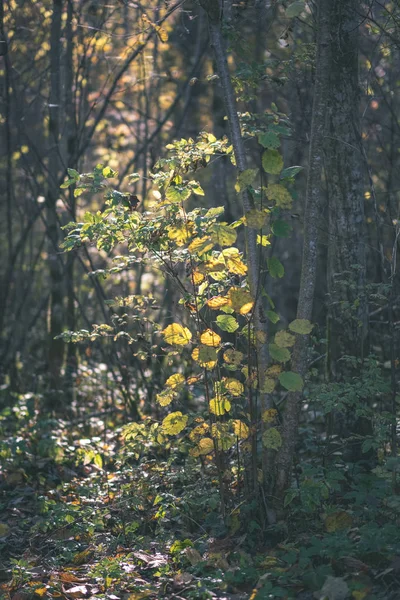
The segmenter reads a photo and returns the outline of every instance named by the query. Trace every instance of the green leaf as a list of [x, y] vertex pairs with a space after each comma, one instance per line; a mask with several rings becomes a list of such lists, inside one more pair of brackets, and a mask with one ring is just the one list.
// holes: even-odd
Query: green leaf
[[306, 335], [310, 334], [313, 328], [313, 324], [308, 320], [304, 319], [296, 319], [289, 324], [289, 328], [292, 332], [304, 335]]
[[282, 348], [273, 343], [272, 343], [270, 344], [269, 345], [269, 351], [271, 358], [278, 362], [285, 363], [290, 360], [291, 356], [291, 355], [290, 351], [286, 348]]
[[274, 235], [278, 237], [289, 237], [291, 232], [292, 228], [290, 224], [283, 220], [278, 220], [273, 223], [272, 222], [271, 228]]
[[289, 391], [300, 391], [303, 389], [304, 383], [302, 378], [299, 374], [289, 371], [280, 374], [279, 378], [280, 384], [284, 387]]
[[284, 274], [284, 268], [282, 264], [279, 260], [279, 259], [275, 257], [270, 257], [272, 258], [267, 259], [267, 262], [269, 273], [273, 278], [282, 278]]
[[232, 333], [236, 331], [239, 327], [237, 320], [233, 317], [229, 315], [219, 315], [216, 320], [217, 323], [220, 329], [227, 332]]
[[118, 173], [114, 170], [108, 166], [102, 170], [102, 175], [106, 178], [114, 178], [116, 177]]
[[297, 17], [304, 11], [305, 7], [305, 5], [304, 0], [297, 0], [291, 4], [286, 10], [286, 17], [288, 18], [292, 18]]
[[282, 171], [283, 165], [283, 159], [281, 155], [277, 150], [273, 149], [268, 149], [263, 153], [262, 160], [262, 165], [265, 171], [270, 174], [278, 174]]
[[78, 181], [80, 177], [80, 176], [79, 172], [74, 169], [68, 168], [67, 170], [69, 177], [76, 181]]
[[273, 323], [276, 324], [280, 319], [279, 315], [275, 312], [271, 310], [268, 310], [266, 313], [267, 318]]
[[263, 433], [262, 440], [263, 446], [266, 448], [277, 450], [282, 446], [282, 440], [280, 432], [275, 428], [269, 428]]
[[258, 173], [258, 169], [247, 169], [239, 174], [237, 180], [235, 187], [235, 191], [239, 192], [243, 190], [248, 186], [250, 186], [253, 182]]
[[219, 244], [221, 246], [232, 246], [236, 242], [237, 234], [235, 230], [230, 226], [226, 224], [222, 223], [215, 223], [210, 227], [209, 231], [211, 235], [211, 239], [215, 244]]
[[280, 140], [278, 135], [274, 132], [269, 131], [258, 135], [258, 138], [259, 144], [265, 148], [274, 149], [278, 148], [280, 145]]
[[281, 172], [281, 178], [294, 178], [297, 174], [303, 170], [303, 166], [293, 166], [285, 169]]
[[170, 185], [166, 192], [166, 197], [170, 202], [177, 203], [182, 202], [189, 198], [191, 194], [191, 190], [188, 188], [181, 185]]

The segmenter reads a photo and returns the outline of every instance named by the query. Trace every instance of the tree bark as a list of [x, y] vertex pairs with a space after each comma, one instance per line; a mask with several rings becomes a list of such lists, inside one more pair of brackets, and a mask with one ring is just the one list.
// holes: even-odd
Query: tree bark
[[[329, 11], [331, 0], [319, 0], [317, 22], [317, 51], [309, 158], [305, 208], [304, 215], [304, 234], [301, 276], [297, 314], [298, 319], [312, 320], [313, 306], [316, 283], [317, 265], [318, 235], [321, 207], [323, 161], [323, 144], [326, 127], [326, 106], [328, 91], [328, 78], [331, 53], [330, 42]], [[275, 497], [280, 505], [286, 490], [290, 484], [293, 460], [296, 444], [301, 406], [302, 394], [293, 392], [288, 395], [283, 417], [282, 432], [282, 443], [277, 460], [277, 467]], [[304, 377], [308, 367], [307, 351], [308, 347], [308, 336], [297, 336], [292, 359], [292, 370]]]
[[63, 301], [64, 292], [63, 277], [63, 265], [59, 248], [60, 238], [56, 204], [59, 197], [59, 181], [61, 165], [60, 148], [60, 126], [61, 90], [60, 75], [62, 43], [61, 38], [61, 28], [63, 0], [53, 0], [53, 12], [51, 28], [50, 53], [50, 82], [49, 107], [49, 130], [48, 134], [49, 148], [48, 178], [49, 182], [46, 203], [46, 211], [48, 239], [48, 258], [50, 281], [50, 301], [48, 321], [48, 361], [51, 389], [59, 388], [61, 370], [64, 352], [64, 341], [55, 338], [62, 333], [64, 316]]
[[[364, 188], [366, 171], [361, 140], [359, 70], [359, 15], [361, 8], [359, 0], [332, 0], [329, 14], [331, 35], [330, 39], [332, 58], [329, 69], [329, 96], [328, 105], [329, 127], [325, 141], [327, 183], [329, 203], [328, 282], [329, 301], [328, 312], [328, 377], [337, 382], [353, 376], [358, 376], [359, 366], [354, 367], [342, 359], [347, 354], [362, 360], [368, 352], [368, 309], [366, 289], [366, 269], [364, 197]], [[356, 407], [348, 407], [343, 430], [335, 423], [337, 431], [346, 437], [353, 433], [363, 435], [372, 433], [371, 424], [365, 417], [354, 418]], [[359, 461], [362, 457], [360, 444], [355, 444], [349, 457]]]

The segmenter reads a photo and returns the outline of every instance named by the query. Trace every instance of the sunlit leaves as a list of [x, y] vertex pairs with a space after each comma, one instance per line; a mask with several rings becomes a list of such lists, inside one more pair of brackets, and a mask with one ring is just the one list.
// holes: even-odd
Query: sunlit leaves
[[286, 371], [279, 375], [279, 380], [282, 386], [286, 388], [289, 391], [302, 391], [304, 384], [302, 377], [298, 374], [290, 371]]
[[254, 303], [251, 294], [247, 291], [241, 288], [229, 288], [229, 296], [230, 302], [234, 311], [239, 313], [243, 315], [248, 314], [252, 310]]
[[270, 449], [277, 450], [281, 447], [282, 443], [282, 438], [280, 433], [277, 429], [272, 427], [268, 429], [263, 433], [262, 438], [262, 442], [264, 447]]
[[165, 383], [165, 386], [172, 388], [170, 389], [176, 390], [180, 389], [185, 381], [185, 377], [181, 374], [177, 373], [170, 376]]
[[169, 405], [174, 399], [177, 395], [172, 389], [166, 389], [156, 395], [156, 399], [157, 403], [164, 407]]
[[233, 316], [229, 315], [219, 315], [216, 320], [218, 327], [222, 330], [231, 333], [235, 332], [239, 327], [239, 323], [237, 321]]
[[262, 158], [262, 166], [266, 173], [273, 174], [279, 174], [283, 167], [283, 159], [281, 155], [278, 150], [274, 149], [268, 149], [263, 153]]
[[202, 236], [202, 237], [194, 239], [188, 247], [189, 251], [193, 254], [202, 255], [210, 250], [214, 247], [214, 243], [209, 236]]
[[179, 411], [168, 414], [164, 419], [161, 426], [163, 432], [167, 435], [174, 435], [178, 434], [186, 427], [188, 419], [188, 415], [184, 415]]
[[233, 396], [235, 397], [240, 396], [242, 395], [244, 391], [244, 387], [242, 383], [238, 380], [234, 378], [228, 378], [223, 381], [224, 386], [229, 393]]
[[206, 302], [207, 306], [211, 309], [214, 310], [218, 310], [222, 307], [227, 305], [229, 300], [225, 297], [219, 296], [215, 296], [211, 298], [209, 298]]
[[192, 228], [186, 224], [181, 225], [168, 227], [168, 238], [175, 241], [175, 242], [178, 247], [182, 246], [191, 238], [192, 234]]
[[199, 364], [202, 368], [212, 369], [216, 366], [217, 362], [217, 353], [215, 348], [204, 345], [201, 345], [193, 349], [192, 356], [193, 360]]
[[289, 324], [289, 329], [293, 332], [299, 334], [306, 335], [310, 334], [313, 328], [313, 326], [311, 322], [305, 319], [296, 319]]
[[181, 185], [171, 184], [167, 189], [165, 195], [167, 200], [173, 203], [179, 203], [184, 201], [188, 199], [191, 195], [191, 191], [187, 186]]
[[221, 337], [216, 333], [210, 329], [208, 329], [203, 332], [202, 332], [200, 336], [200, 340], [201, 344], [215, 348], [216, 348], [220, 345], [221, 341]]
[[222, 223], [215, 223], [210, 227], [209, 231], [213, 242], [221, 246], [231, 246], [236, 242], [237, 234], [234, 228], [226, 224]]
[[166, 342], [171, 345], [186, 345], [191, 341], [192, 335], [189, 329], [177, 323], [172, 323], [174, 324], [169, 325], [161, 332], [163, 335]]
[[223, 259], [227, 268], [229, 272], [241, 276], [246, 275], [247, 271], [247, 266], [242, 262], [240, 253], [238, 249], [233, 247], [225, 248], [221, 253], [221, 259]]
[[209, 405], [209, 409], [211, 413], [217, 416], [221, 416], [227, 412], [229, 412], [231, 408], [231, 404], [225, 396], [218, 394], [210, 400]]
[[250, 434], [250, 430], [248, 426], [242, 421], [238, 419], [231, 421], [232, 427], [235, 434], [239, 439], [246, 439], [248, 438]]

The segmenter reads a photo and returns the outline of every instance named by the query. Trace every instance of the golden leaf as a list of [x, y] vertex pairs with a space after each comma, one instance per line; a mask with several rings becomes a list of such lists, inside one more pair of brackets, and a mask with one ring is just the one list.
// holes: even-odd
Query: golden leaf
[[229, 392], [232, 396], [238, 396], [242, 395], [244, 391], [244, 387], [242, 383], [236, 379], [234, 378], [227, 378], [229, 379], [224, 379], [224, 385], [225, 387]]
[[163, 335], [166, 342], [171, 345], [185, 345], [189, 343], [192, 337], [192, 335], [189, 329], [177, 323], [172, 323], [174, 324], [169, 325], [161, 332]]
[[165, 383], [165, 386], [169, 387], [175, 390], [175, 389], [180, 388], [185, 381], [185, 377], [182, 374], [178, 373], [170, 376]]
[[174, 435], [178, 434], [186, 427], [188, 419], [188, 415], [184, 415], [179, 411], [168, 414], [164, 419], [161, 426], [164, 433], [168, 435]]
[[207, 304], [209, 308], [213, 310], [217, 310], [223, 306], [225, 306], [228, 304], [228, 300], [226, 297], [218, 296], [214, 296], [206, 301]]
[[237, 312], [243, 315], [248, 314], [252, 310], [254, 303], [251, 294], [247, 291], [241, 288], [229, 288], [229, 296], [232, 307], [236, 313]]
[[229, 412], [231, 408], [231, 403], [224, 396], [218, 395], [210, 400], [209, 405], [210, 412], [218, 416], [222, 416], [225, 412]]
[[248, 438], [250, 434], [250, 430], [248, 426], [243, 422], [237, 419], [232, 421], [232, 424], [235, 435], [241, 439], [246, 439]]
[[200, 341], [203, 345], [208, 346], [215, 348], [219, 346], [221, 342], [221, 337], [210, 329], [208, 329], [201, 333], [200, 337]]

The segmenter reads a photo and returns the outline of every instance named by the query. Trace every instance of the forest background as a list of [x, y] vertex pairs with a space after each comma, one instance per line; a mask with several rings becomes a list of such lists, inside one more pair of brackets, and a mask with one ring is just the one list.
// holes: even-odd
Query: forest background
[[399, 470], [398, 443], [400, 291], [397, 254], [399, 243], [399, 91], [400, 7], [396, 1], [327, 0], [169, 1], [92, 0], [0, 1], [0, 147], [1, 209], [0, 320], [1, 592], [5, 598], [244, 598], [400, 599]]

